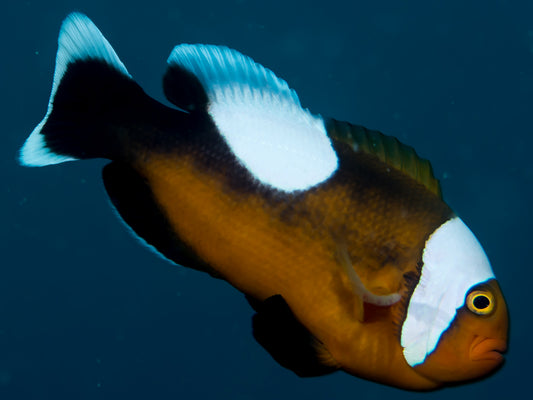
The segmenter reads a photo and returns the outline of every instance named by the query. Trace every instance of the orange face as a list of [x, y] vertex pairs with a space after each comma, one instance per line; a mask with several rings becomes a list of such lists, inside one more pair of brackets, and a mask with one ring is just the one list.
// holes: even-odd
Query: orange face
[[435, 350], [428, 356], [424, 362], [414, 367], [417, 373], [436, 382], [449, 383], [470, 380], [480, 378], [495, 370], [504, 360], [502, 353], [507, 350], [508, 330], [508, 315], [505, 301], [496, 280], [492, 279], [487, 283], [476, 286], [470, 290], [466, 297], [464, 306], [457, 311], [456, 317], [448, 330], [443, 333]]

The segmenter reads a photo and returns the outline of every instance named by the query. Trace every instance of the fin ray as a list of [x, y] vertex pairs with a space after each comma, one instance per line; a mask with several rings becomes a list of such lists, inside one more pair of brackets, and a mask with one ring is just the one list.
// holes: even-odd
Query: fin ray
[[430, 191], [442, 199], [441, 189], [439, 181], [435, 178], [431, 165], [429, 161], [418, 156], [413, 148], [402, 143], [395, 138], [363, 127], [345, 122], [329, 119], [326, 124], [329, 136], [335, 139], [347, 144], [355, 151], [361, 151], [377, 156], [379, 160], [404, 173], [423, 185]]
[[117, 74], [131, 79], [131, 77], [109, 43], [90, 19], [81, 13], [72, 13], [64, 21], [60, 30], [53, 83], [47, 110], [45, 117], [32, 132], [22, 147], [19, 154], [19, 160], [22, 165], [29, 166], [42, 166], [75, 160], [80, 157], [73, 154], [58, 152], [50, 146], [50, 139], [45, 131], [48, 123], [53, 116], [56, 103], [56, 96], [61, 87], [68, 72], [74, 64], [83, 61], [90, 61], [106, 65], [110, 70], [114, 70]]
[[[195, 76], [202, 86], [208, 98], [207, 111], [215, 123], [219, 132], [231, 149], [237, 159], [259, 183], [287, 192], [298, 190], [305, 190], [322, 182], [329, 178], [337, 168], [338, 160], [326, 131], [322, 117], [314, 115], [301, 107], [298, 97], [285, 81], [279, 78], [271, 71], [238, 52], [225, 47], [204, 45], [185, 45], [176, 46], [168, 59], [169, 69], [181, 69]], [[165, 86], [166, 97], [180, 107], [184, 107], [183, 98], [174, 88]]]
[[127, 226], [146, 244], [166, 259], [183, 266], [209, 273], [209, 274], [217, 278], [217, 273], [199, 258], [190, 247], [185, 244], [176, 234], [169, 224], [163, 211], [158, 205], [146, 180], [131, 167], [119, 162], [112, 162], [105, 166], [102, 173], [105, 187], [114, 207]]
[[339, 246], [336, 256], [339, 263], [342, 269], [348, 278], [354, 292], [361, 300], [358, 304], [358, 308], [355, 312], [361, 322], [364, 320], [364, 311], [363, 304], [367, 303], [378, 306], [386, 307], [394, 304], [401, 300], [401, 295], [398, 293], [392, 293], [385, 295], [378, 295], [373, 293], [365, 287], [365, 286], [354, 269], [347, 250], [344, 246]]
[[281, 103], [300, 109], [301, 107], [299, 99], [295, 91], [291, 89], [285, 81], [279, 78], [270, 70], [255, 62], [250, 58], [236, 51], [223, 46], [182, 44], [175, 47], [167, 61], [169, 65], [179, 65], [194, 74], [202, 83], [212, 101], [222, 101], [217, 97], [226, 95], [224, 88], [230, 89], [233, 95], [241, 95], [245, 98], [261, 95], [265, 97], [271, 96]]

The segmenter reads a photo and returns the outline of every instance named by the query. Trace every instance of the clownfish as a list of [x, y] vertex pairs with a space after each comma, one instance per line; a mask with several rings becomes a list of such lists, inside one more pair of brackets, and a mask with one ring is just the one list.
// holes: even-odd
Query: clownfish
[[41, 166], [92, 158], [104, 158], [112, 161], [103, 168], [104, 186], [118, 215], [145, 244], [173, 263], [198, 270], [224, 280], [243, 293], [255, 312], [252, 323], [254, 337], [279, 364], [301, 376], [318, 376], [341, 370], [358, 377], [409, 390], [430, 390], [484, 377], [502, 365], [507, 345], [508, 317], [506, 303], [486, 255], [476, 237], [443, 200], [438, 180], [434, 177], [430, 163], [395, 138], [361, 126], [322, 117], [302, 107], [295, 91], [269, 70], [231, 48], [208, 45], [179, 45], [171, 52], [163, 82], [165, 96], [173, 105], [168, 107], [148, 96], [131, 76], [106, 39], [87, 16], [76, 12], [67, 17], [60, 30], [53, 85], [46, 115], [23, 144], [18, 158], [23, 166]]

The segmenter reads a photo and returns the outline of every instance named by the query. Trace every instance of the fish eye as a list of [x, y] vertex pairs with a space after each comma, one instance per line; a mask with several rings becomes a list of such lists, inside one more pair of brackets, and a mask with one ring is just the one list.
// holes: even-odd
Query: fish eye
[[488, 291], [477, 290], [468, 294], [466, 301], [466, 305], [470, 311], [478, 315], [485, 315], [489, 314], [494, 310], [495, 304], [494, 296]]

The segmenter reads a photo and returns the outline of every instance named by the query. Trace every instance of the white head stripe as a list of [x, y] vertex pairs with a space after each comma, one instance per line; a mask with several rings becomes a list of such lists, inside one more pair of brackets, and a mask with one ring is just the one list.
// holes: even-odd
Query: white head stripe
[[429, 238], [426, 243], [422, 258], [423, 264], [420, 279], [411, 297], [401, 334], [401, 344], [404, 349], [404, 356], [409, 365], [414, 366], [423, 362], [428, 354], [434, 351], [443, 332], [447, 330], [455, 317], [457, 308], [463, 307], [466, 295], [470, 288], [494, 277], [490, 264], [481, 246], [475, 237], [461, 219], [456, 217], [449, 220], [438, 228]]
[[338, 161], [336, 154], [327, 135], [323, 119], [302, 108], [295, 92], [289, 88], [286, 82], [276, 77], [274, 73], [236, 51], [224, 47], [204, 45], [180, 45], [175, 48], [169, 58], [168, 63], [178, 65], [192, 72], [201, 82], [208, 95], [210, 101], [208, 110], [224, 139], [242, 165], [257, 179], [262, 183], [283, 191], [305, 190], [324, 181], [337, 169]]

